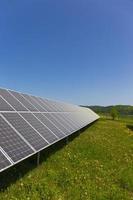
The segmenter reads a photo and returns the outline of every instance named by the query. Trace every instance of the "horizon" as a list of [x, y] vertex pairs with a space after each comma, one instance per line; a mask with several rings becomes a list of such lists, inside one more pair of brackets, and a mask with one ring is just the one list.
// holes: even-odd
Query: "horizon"
[[129, 0], [104, 0], [100, 1], [96, 0], [83, 1], [79, 0], [75, 1], [74, 0], [62, 1], [61, 0], [53, 1], [31, 0], [27, 1], [25, 0], [21, 2], [14, 1], [10, 2], [8, 1], [0, 2], [0, 26], [1, 30], [0, 37], [0, 42], [1, 46], [0, 51], [0, 65], [1, 69], [0, 78], [0, 87], [35, 95], [54, 100], [66, 102], [79, 105], [133, 105], [133, 80], [132, 76], [133, 72], [133, 36], [133, 27], [132, 23], [133, 19], [133, 2]]
[[79, 105], [82, 106], [90, 106], [88, 107], [97, 106], [104, 107], [117, 106], [133, 106], [133, 105], [121, 104], [114, 104], [112, 105]]

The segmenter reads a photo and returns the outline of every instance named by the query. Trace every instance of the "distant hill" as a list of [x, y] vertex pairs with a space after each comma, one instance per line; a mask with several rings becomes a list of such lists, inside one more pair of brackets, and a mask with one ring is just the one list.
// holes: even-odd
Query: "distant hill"
[[115, 107], [121, 116], [122, 115], [133, 115], [133, 106], [127, 105], [120, 105], [108, 106], [104, 107], [106, 106], [99, 106], [95, 105], [97, 106], [84, 106], [82, 107], [87, 107], [91, 109], [95, 112], [101, 114], [109, 114], [113, 106], [114, 107]]

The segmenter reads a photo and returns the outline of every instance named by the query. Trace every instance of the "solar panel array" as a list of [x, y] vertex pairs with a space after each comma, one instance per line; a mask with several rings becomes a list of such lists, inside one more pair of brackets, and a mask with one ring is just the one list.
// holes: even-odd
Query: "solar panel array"
[[42, 150], [49, 146], [66, 137], [79, 130], [99, 118], [98, 115], [89, 109], [85, 108], [82, 108], [78, 106], [55, 101], [44, 99], [43, 98], [16, 92], [11, 90], [5, 89], [0, 89], [0, 172], [11, 166]]

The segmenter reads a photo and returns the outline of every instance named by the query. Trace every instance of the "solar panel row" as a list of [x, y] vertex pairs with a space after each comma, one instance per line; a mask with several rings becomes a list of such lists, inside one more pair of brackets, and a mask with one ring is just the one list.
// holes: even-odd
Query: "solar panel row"
[[75, 132], [90, 123], [98, 119], [98, 115], [91, 111], [91, 110], [68, 104], [49, 100], [9, 90], [5, 89], [0, 89], [0, 171], [2, 171], [10, 166], [15, 164], [28, 157], [40, 151], [45, 148]]

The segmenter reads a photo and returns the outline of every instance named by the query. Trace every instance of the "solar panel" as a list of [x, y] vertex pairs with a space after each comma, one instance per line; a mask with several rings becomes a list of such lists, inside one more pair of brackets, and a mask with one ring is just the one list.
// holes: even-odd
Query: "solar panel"
[[31, 95], [29, 95], [6, 89], [0, 89], [0, 172], [17, 163], [40, 151], [62, 139], [67, 137], [76, 131], [80, 129], [99, 118], [99, 116], [89, 109], [83, 108], [73, 105], [61, 102], [54, 101]]
[[39, 105], [38, 110], [44, 112], [42, 111], [47, 112], [47, 110], [43, 103], [40, 101], [39, 102], [39, 98], [34, 96], [31, 96], [34, 101]]
[[28, 101], [20, 94], [16, 92], [12, 91], [10, 91], [14, 97], [16, 97], [18, 100], [19, 101], [29, 110], [32, 111], [39, 111], [30, 103], [28, 102], [30, 101]]
[[32, 97], [26, 94], [22, 94], [22, 96], [34, 106], [38, 111], [42, 112], [47, 111], [41, 107]]
[[76, 117], [74, 118], [72, 113], [67, 113], [68, 118], [69, 122], [73, 124], [74, 125], [76, 129], [80, 129], [81, 126], [79, 122], [78, 124], [78, 120], [77, 122]]
[[41, 98], [33, 96], [32, 97], [42, 108], [43, 106], [43, 108], [47, 113], [49, 110], [49, 108], [45, 105], [47, 104], [44, 104], [41, 100]]
[[52, 108], [55, 112], [60, 112], [61, 111], [61, 107], [58, 105], [53, 101], [49, 100], [48, 102]]
[[9, 91], [2, 89], [0, 89], [0, 94], [13, 108], [18, 111], [27, 111], [27, 109], [16, 99], [9, 93]]
[[69, 134], [69, 130], [65, 128], [63, 124], [56, 118], [53, 116], [53, 112], [52, 114], [50, 113], [45, 113], [45, 116], [55, 124], [65, 135], [68, 135]]
[[48, 143], [38, 134], [36, 130], [31, 127], [33, 126], [29, 126], [31, 125], [25, 121], [18, 113], [3, 113], [4, 116], [11, 124], [29, 143], [35, 150], [39, 150], [48, 145]]
[[71, 133], [71, 131], [72, 133], [74, 129], [72, 127], [68, 122], [67, 124], [67, 121], [62, 118], [62, 112], [61, 114], [59, 113], [53, 113], [52, 116], [58, 120], [63, 126], [63, 127]]
[[57, 114], [64, 120], [68, 123], [66, 124], [69, 124], [72, 128], [72, 130], [74, 130], [78, 129], [77, 123], [76, 125], [71, 119], [70, 121], [70, 114], [68, 113], [63, 113], [59, 114], [61, 113]]
[[55, 112], [55, 108], [53, 108], [53, 107], [48, 100], [41, 98], [38, 99], [44, 104], [44, 106], [48, 112]]
[[3, 99], [0, 95], [0, 111], [13, 111], [14, 109]]
[[11, 163], [5, 156], [1, 151], [0, 149], [0, 171], [1, 171], [10, 166], [11, 166]]
[[46, 141], [48, 141], [48, 143], [51, 143], [57, 140], [57, 137], [51, 132], [53, 131], [51, 131], [41, 122], [32, 114], [30, 113], [21, 113], [21, 114], [24, 118], [25, 119], [41, 134]]
[[22, 159], [26, 157], [34, 152], [31, 148], [17, 133], [0, 115], [0, 146], [9, 156], [14, 162], [18, 162], [17, 161]]
[[84, 123], [84, 121], [82, 117], [83, 116], [76, 115], [76, 113], [72, 113], [71, 115], [71, 119], [74, 120], [78, 125], [79, 123], [79, 127], [82, 127]]
[[45, 113], [41, 114], [42, 113], [35, 113], [35, 116], [43, 123], [58, 137], [60, 138], [64, 137], [65, 134], [58, 128], [57, 129], [56, 125], [45, 116]]

